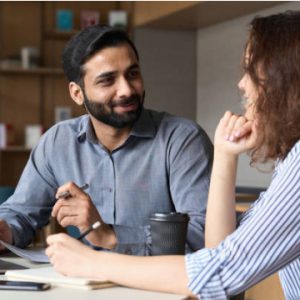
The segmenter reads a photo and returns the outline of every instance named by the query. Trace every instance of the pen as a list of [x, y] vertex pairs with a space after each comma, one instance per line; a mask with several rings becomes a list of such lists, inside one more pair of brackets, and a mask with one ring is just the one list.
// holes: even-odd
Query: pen
[[77, 240], [81, 240], [86, 236], [92, 231], [96, 229], [101, 226], [101, 225], [100, 221], [97, 221], [92, 225], [84, 232], [77, 238]]
[[[59, 194], [57, 198], [55, 199], [66, 198], [67, 198], [71, 196], [70, 192], [68, 191], [65, 192], [60, 194]], [[83, 190], [84, 190], [88, 188], [89, 186], [89, 184], [85, 183], [87, 184], [82, 185], [84, 186], [78, 187]]]

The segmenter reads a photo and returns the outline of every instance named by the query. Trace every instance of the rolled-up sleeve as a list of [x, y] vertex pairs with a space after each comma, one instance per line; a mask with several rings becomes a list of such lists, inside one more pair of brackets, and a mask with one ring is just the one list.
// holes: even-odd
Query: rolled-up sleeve
[[189, 289], [201, 299], [227, 299], [228, 296], [237, 294], [247, 289], [270, 275], [287, 266], [296, 259], [299, 259], [300, 247], [300, 159], [299, 152], [292, 151], [291, 155], [286, 158], [279, 166], [277, 174], [273, 178], [269, 188], [251, 208], [251, 212], [245, 215], [240, 226], [214, 249], [203, 249], [186, 256], [186, 269], [189, 279]]
[[151, 241], [150, 226], [143, 226], [131, 227], [119, 225], [112, 225], [118, 241], [118, 246], [112, 251], [119, 253], [139, 255], [143, 256], [146, 255], [150, 255]]
[[222, 254], [219, 259], [217, 255], [216, 256], [217, 249], [203, 249], [198, 251], [193, 254], [189, 254], [185, 256], [186, 268], [189, 279], [189, 289], [196, 295], [201, 295], [201, 299], [213, 299], [217, 300], [222, 299], [226, 299], [226, 294], [223, 287], [218, 271], [222, 266]]

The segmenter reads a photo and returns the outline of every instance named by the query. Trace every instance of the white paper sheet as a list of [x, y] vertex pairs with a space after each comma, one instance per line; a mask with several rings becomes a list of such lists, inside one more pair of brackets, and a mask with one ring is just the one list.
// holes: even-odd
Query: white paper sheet
[[50, 267], [46, 267], [36, 268], [26, 270], [28, 272], [23, 272], [24, 270], [10, 270], [5, 273], [6, 277], [11, 280], [22, 280], [40, 282], [48, 282], [54, 285], [56, 285], [73, 288], [94, 289], [114, 286], [115, 284], [100, 279], [90, 278], [85, 278], [64, 276], [56, 272], [53, 267]]
[[15, 254], [21, 257], [29, 260], [34, 262], [38, 262], [49, 263], [49, 259], [47, 255], [45, 253], [45, 249], [35, 250], [24, 249], [16, 247], [5, 242], [1, 240], [0, 239], [0, 243], [5, 247]]

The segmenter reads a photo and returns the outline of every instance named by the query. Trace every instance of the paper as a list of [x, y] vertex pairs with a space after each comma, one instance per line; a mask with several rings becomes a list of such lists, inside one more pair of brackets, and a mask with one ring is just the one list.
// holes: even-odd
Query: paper
[[29, 260], [35, 262], [48, 263], [50, 262], [48, 257], [45, 253], [45, 249], [35, 250], [31, 250], [19, 248], [9, 244], [1, 240], [0, 239], [0, 243], [5, 247], [15, 254], [21, 257]]
[[21, 265], [8, 261], [7, 261], [0, 259], [0, 274], [4, 274], [7, 270], [13, 270], [26, 269], [28, 268]]
[[90, 289], [95, 289], [109, 287], [116, 285], [110, 282], [109, 282], [91, 278], [87, 278], [71, 277], [64, 276], [56, 272], [53, 267], [42, 267], [38, 268], [23, 270], [10, 270], [5, 273], [5, 276], [10, 280], [22, 280], [38, 282], [47, 282], [55, 285], [73, 288]]

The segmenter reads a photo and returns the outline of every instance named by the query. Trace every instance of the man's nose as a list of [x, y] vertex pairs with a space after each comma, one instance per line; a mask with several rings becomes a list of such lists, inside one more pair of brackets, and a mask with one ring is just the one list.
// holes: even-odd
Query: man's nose
[[121, 78], [118, 83], [117, 90], [117, 97], [120, 98], [125, 98], [131, 96], [133, 91], [133, 88], [130, 83], [126, 78]]

